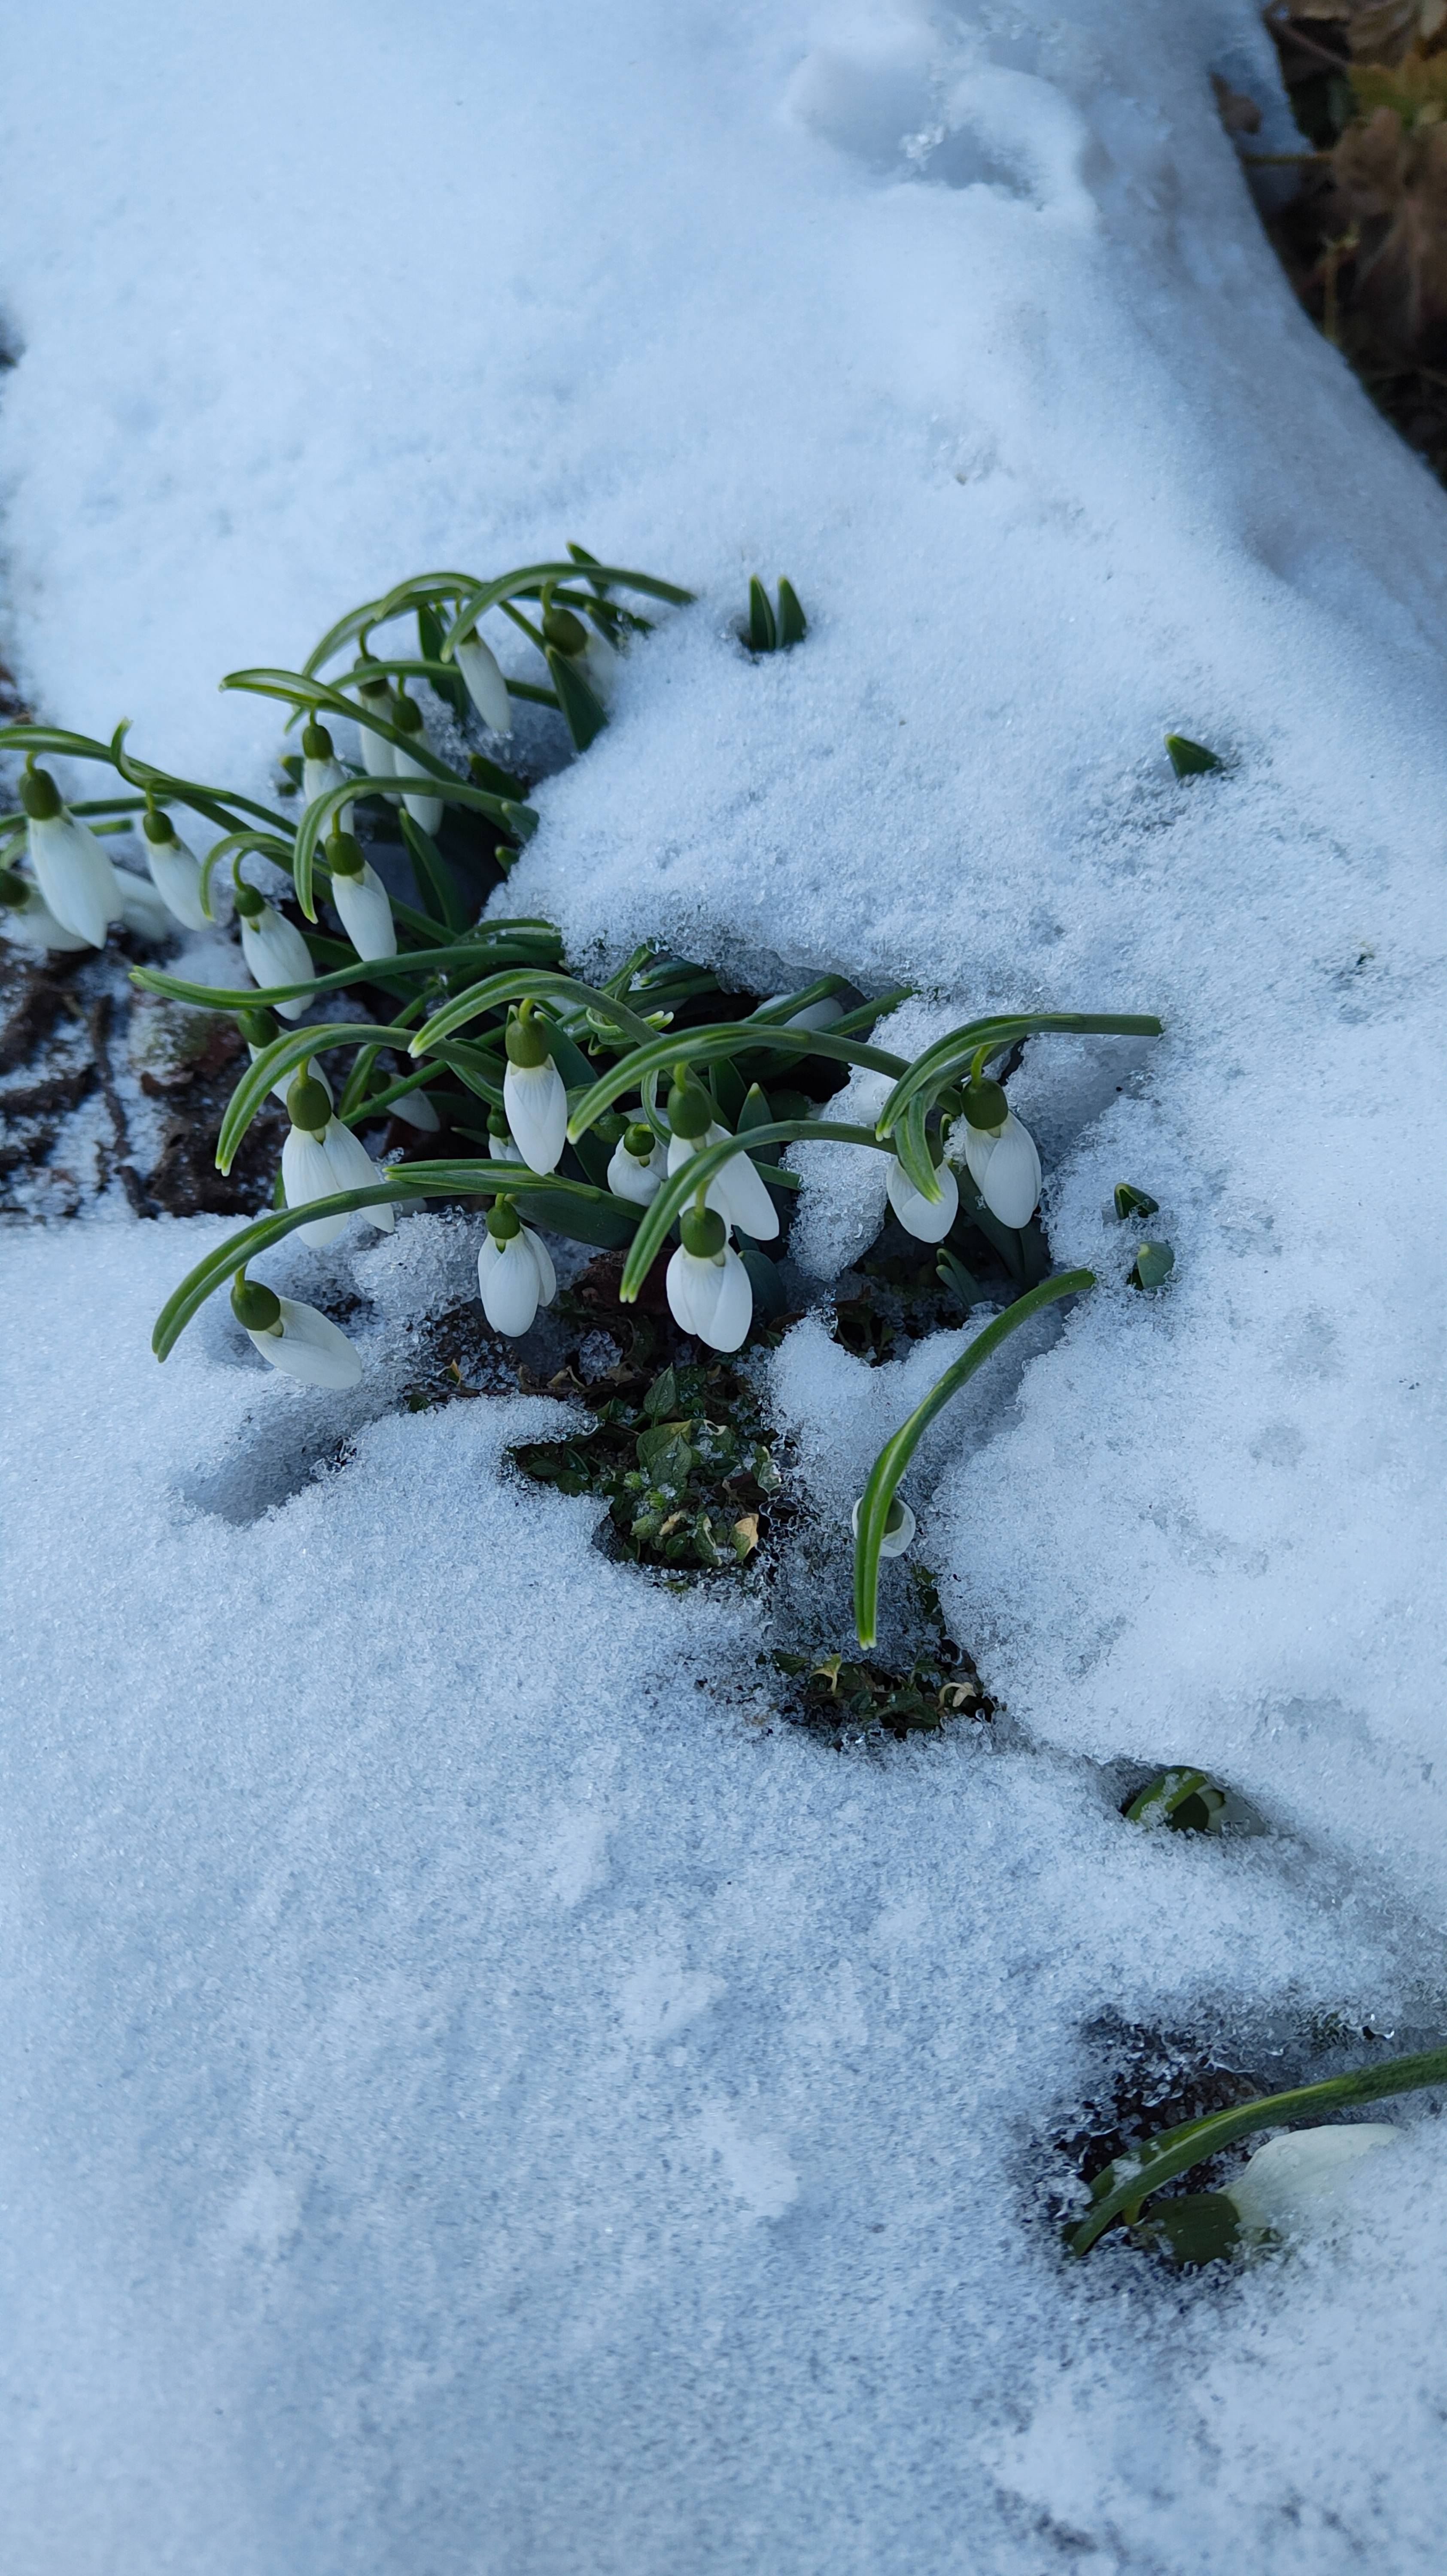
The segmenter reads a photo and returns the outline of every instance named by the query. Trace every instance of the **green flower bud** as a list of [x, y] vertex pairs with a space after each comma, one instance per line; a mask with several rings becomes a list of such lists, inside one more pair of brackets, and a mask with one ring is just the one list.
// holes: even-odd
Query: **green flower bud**
[[646, 1123], [629, 1125], [622, 1139], [624, 1150], [636, 1160], [643, 1161], [651, 1158], [655, 1140], [652, 1129]]
[[981, 1078], [971, 1080], [964, 1093], [963, 1111], [967, 1124], [976, 1130], [992, 1132], [1003, 1126], [1009, 1113], [1008, 1102], [1003, 1089], [995, 1082]]
[[575, 613], [566, 608], [559, 609], [550, 606], [544, 612], [541, 623], [546, 641], [562, 654], [576, 656], [583, 652], [587, 643], [587, 630]]
[[715, 1259], [725, 1248], [726, 1230], [723, 1218], [714, 1210], [692, 1208], [683, 1215], [680, 1228], [683, 1249], [698, 1259]]
[[420, 733], [423, 729], [423, 719], [421, 707], [400, 691], [396, 697], [391, 718], [398, 730], [410, 734]]
[[704, 1138], [714, 1119], [712, 1102], [699, 1083], [695, 1081], [687, 1063], [675, 1065], [674, 1083], [669, 1095], [667, 1111], [670, 1128], [674, 1135], [690, 1142]]
[[52, 777], [42, 770], [27, 768], [20, 781], [19, 790], [22, 806], [28, 818], [36, 821], [53, 819], [61, 813], [62, 800]]
[[551, 1060], [551, 1051], [543, 1028], [536, 1018], [531, 1002], [525, 1002], [519, 1012], [509, 1020], [505, 1036], [505, 1049], [509, 1062], [522, 1068], [536, 1068]]
[[24, 878], [16, 872], [8, 868], [0, 868], [0, 908], [21, 909], [27, 904], [31, 890]]
[[516, 1238], [521, 1233], [521, 1222], [511, 1201], [506, 1198], [499, 1198], [490, 1210], [486, 1219], [488, 1232], [495, 1242], [503, 1244]]
[[260, 892], [245, 879], [235, 881], [235, 907], [238, 914], [245, 919], [252, 920], [259, 919], [265, 907], [265, 901]]
[[510, 1139], [510, 1128], [505, 1112], [496, 1108], [489, 1108], [487, 1119], [488, 1136], [504, 1141]]
[[241, 1011], [238, 1015], [238, 1023], [241, 1033], [247, 1044], [260, 1050], [271, 1044], [282, 1031], [278, 1016], [268, 1007]]
[[324, 1134], [332, 1117], [332, 1106], [322, 1085], [308, 1073], [302, 1073], [292, 1082], [287, 1095], [288, 1114], [294, 1127], [319, 1135]]
[[334, 827], [329, 834], [325, 846], [325, 861], [332, 874], [358, 880], [364, 875], [366, 862], [360, 845], [354, 836]]
[[302, 739], [303, 757], [310, 761], [330, 761], [334, 756], [334, 747], [332, 738], [327, 728], [314, 717], [305, 727]]
[[233, 1280], [230, 1294], [233, 1311], [243, 1327], [250, 1331], [269, 1331], [280, 1322], [280, 1301], [272, 1290], [262, 1283], [248, 1280], [243, 1269]]
[[163, 846], [176, 840], [176, 835], [169, 815], [163, 811], [148, 807], [142, 818], [142, 827], [145, 839], [156, 846]]

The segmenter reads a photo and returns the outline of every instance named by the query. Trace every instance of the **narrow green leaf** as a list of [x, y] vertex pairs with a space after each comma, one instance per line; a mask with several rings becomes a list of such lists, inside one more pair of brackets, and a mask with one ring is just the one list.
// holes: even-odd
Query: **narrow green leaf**
[[261, 1051], [240, 1078], [227, 1105], [217, 1138], [216, 1166], [223, 1173], [229, 1173], [247, 1131], [275, 1085], [310, 1058], [344, 1046], [405, 1042], [408, 1033], [369, 1024], [324, 1023], [286, 1031]]
[[1080, 1268], [1045, 1281], [984, 1327], [880, 1452], [861, 1499], [855, 1547], [854, 1596], [856, 1627], [862, 1648], [875, 1643], [880, 1553], [895, 1492], [925, 1431], [950, 1400], [1010, 1335], [1050, 1304], [1092, 1288], [1095, 1274]]
[[926, 1105], [923, 1095], [917, 1094], [909, 1103], [893, 1138], [894, 1148], [909, 1179], [928, 1202], [938, 1203], [944, 1195], [931, 1154], [926, 1126]]
[[[260, 989], [214, 987], [171, 976], [158, 969], [135, 967], [130, 970], [130, 980], [139, 987], [175, 1001], [213, 1011], [238, 1011], [277, 1006], [285, 1001], [343, 990], [360, 983], [383, 984], [408, 973], [430, 979], [442, 972], [473, 967], [481, 975], [497, 972], [497, 947], [480, 931], [469, 941], [448, 947], [401, 953], [380, 968], [376, 962], [358, 961], [305, 983]], [[555, 951], [557, 941], [553, 939], [546, 944]]]
[[933, 1043], [906, 1068], [882, 1108], [878, 1124], [881, 1136], [888, 1135], [917, 1091], [933, 1095], [967, 1067], [980, 1045], [989, 1044], [992, 1055], [1004, 1052], [1021, 1038], [1044, 1033], [1159, 1037], [1163, 1026], [1155, 1015], [1123, 1014], [1032, 1013], [993, 1016], [969, 1023]]
[[807, 621], [794, 588], [787, 579], [781, 578], [778, 585], [778, 638], [781, 649], [788, 649], [803, 641], [808, 632]]
[[546, 659], [561, 709], [575, 747], [580, 752], [585, 751], [607, 724], [606, 710], [576, 663], [550, 645], [546, 649]]
[[[652, 1041], [655, 1034], [646, 1022], [616, 998], [566, 975], [539, 968], [509, 968], [455, 997], [425, 1023], [411, 1043], [414, 1056], [428, 1052], [440, 1037], [448, 1036], [471, 1019], [515, 1000], [574, 1000], [598, 1011], [632, 1036]], [[585, 1061], [585, 1078], [592, 1072]]]
[[[696, 1065], [749, 1050], [746, 1038], [740, 1040], [751, 1024], [737, 1021], [660, 1034], [648, 1031], [649, 1042], [599, 1075], [586, 1099], [574, 1109], [569, 1131], [575, 1138], [620, 1099], [681, 1060]], [[896, 1075], [906, 1070], [902, 1058], [852, 1039], [839, 1039], [833, 1031], [823, 1033], [780, 1030], [770, 1033], [769, 1049], [795, 1061], [814, 1054]]]
[[1175, 776], [1179, 779], [1218, 770], [1224, 766], [1221, 759], [1208, 748], [1180, 734], [1168, 733], [1165, 737], [1165, 744]]
[[467, 915], [451, 873], [434, 839], [404, 811], [399, 815], [403, 839], [413, 861], [419, 885], [434, 917], [456, 934], [467, 927]]
[[429, 673], [430, 683], [438, 695], [449, 705], [460, 721], [466, 719], [470, 702], [460, 674], [454, 666], [449, 670], [441, 664], [441, 648], [445, 629], [433, 606], [424, 602], [419, 604], [416, 612], [420, 651], [425, 661], [435, 666], [435, 673]]
[[756, 654], [772, 653], [777, 647], [777, 634], [774, 613], [762, 582], [755, 576], [749, 580], [747, 649]]

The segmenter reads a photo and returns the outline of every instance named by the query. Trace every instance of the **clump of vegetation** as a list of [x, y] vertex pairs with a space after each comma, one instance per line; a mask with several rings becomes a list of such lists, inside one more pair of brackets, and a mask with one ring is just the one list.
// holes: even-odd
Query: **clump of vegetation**
[[774, 1670], [795, 1685], [789, 1712], [825, 1730], [838, 1742], [880, 1731], [901, 1739], [913, 1732], [935, 1732], [952, 1719], [990, 1720], [996, 1711], [970, 1655], [948, 1634], [934, 1578], [923, 1566], [914, 1567], [911, 1576], [912, 1605], [927, 1632], [906, 1665], [897, 1668], [835, 1652], [775, 1651], [771, 1658]]
[[618, 1369], [591, 1387], [575, 1380], [572, 1390], [595, 1411], [594, 1429], [558, 1441], [517, 1444], [508, 1454], [523, 1473], [564, 1493], [605, 1498], [619, 1548], [635, 1562], [715, 1571], [740, 1569], [756, 1556], [783, 1483], [759, 1391], [750, 1373], [719, 1362], [669, 1363], [640, 1390]]

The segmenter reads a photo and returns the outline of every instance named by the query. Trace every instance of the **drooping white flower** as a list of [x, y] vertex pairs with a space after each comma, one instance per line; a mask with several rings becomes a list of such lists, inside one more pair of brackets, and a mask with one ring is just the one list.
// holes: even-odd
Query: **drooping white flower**
[[198, 932], [210, 927], [201, 897], [202, 863], [176, 834], [169, 816], [164, 811], [147, 809], [142, 819], [147, 864], [156, 889], [170, 914], [186, 928]]
[[[435, 795], [403, 794], [402, 801], [405, 810], [419, 829], [431, 835], [441, 827], [445, 802]], [[393, 711], [393, 719], [399, 730], [413, 742], [427, 748], [422, 710], [414, 701], [402, 693], [397, 696]], [[415, 779], [431, 784], [435, 774], [413, 755], [413, 751], [402, 744], [393, 746], [393, 773], [398, 780]]]
[[667, 1167], [666, 1154], [660, 1141], [646, 1124], [630, 1125], [615, 1146], [607, 1168], [606, 1185], [614, 1195], [643, 1207], [650, 1205], [662, 1184]]
[[[758, 1240], [770, 1240], [779, 1234], [779, 1219], [765, 1182], [745, 1151], [730, 1157], [708, 1187], [705, 1200], [730, 1224]], [[667, 1170], [671, 1177], [694, 1155], [730, 1139], [731, 1132], [713, 1120], [698, 1139], [673, 1134], [667, 1149]]]
[[[346, 784], [348, 774], [336, 759], [332, 738], [327, 728], [314, 718], [306, 727], [303, 734], [303, 795], [308, 805], [330, 790]], [[337, 827], [346, 834], [351, 830], [352, 805], [348, 803], [336, 810]]]
[[[253, 979], [262, 990], [313, 980], [316, 971], [302, 934], [248, 884], [239, 884], [236, 900], [244, 959]], [[282, 1018], [294, 1020], [304, 1016], [309, 1000], [304, 996], [279, 1002], [274, 1006]]]
[[520, 1163], [524, 1160], [513, 1139], [505, 1117], [490, 1108], [488, 1118], [488, 1151], [491, 1159], [512, 1163]]
[[950, 1230], [958, 1209], [958, 1185], [954, 1174], [945, 1163], [935, 1168], [941, 1191], [939, 1202], [930, 1201], [917, 1188], [897, 1158], [891, 1155], [887, 1175], [887, 1191], [890, 1204], [904, 1229], [921, 1242], [936, 1244], [942, 1242]]
[[56, 921], [91, 947], [104, 948], [109, 921], [120, 918], [122, 900], [113, 866], [98, 838], [65, 809], [53, 779], [44, 771], [28, 768], [20, 782], [20, 797], [27, 819], [27, 837], [31, 867], [45, 905]]
[[985, 1204], [1001, 1223], [1018, 1229], [1028, 1223], [1038, 1203], [1042, 1178], [1039, 1154], [1026, 1127], [1010, 1111], [998, 1131], [983, 1131], [965, 1124], [965, 1160]]
[[485, 725], [496, 734], [506, 737], [512, 730], [511, 708], [506, 683], [496, 657], [475, 632], [454, 648], [454, 658], [474, 707]]
[[[367, 775], [376, 780], [389, 780], [394, 776], [392, 743], [365, 724], [358, 724], [357, 732], [360, 757]], [[395, 710], [391, 688], [384, 676], [371, 681], [358, 682], [358, 695], [363, 707], [374, 716], [386, 722], [394, 722]]]
[[513, 1338], [529, 1331], [540, 1306], [550, 1305], [556, 1293], [556, 1276], [548, 1250], [536, 1232], [522, 1224], [510, 1202], [503, 1198], [489, 1211], [488, 1230], [478, 1256], [479, 1288], [485, 1314], [495, 1330]]
[[[785, 1027], [815, 1032], [826, 1031], [844, 1016], [845, 1005], [835, 994], [818, 999], [790, 1015], [781, 1023]], [[768, 998], [775, 1003], [785, 1001], [789, 996], [780, 994]]]
[[[239, 1027], [246, 1043], [250, 1063], [255, 1064], [260, 1056], [282, 1033], [277, 1013], [262, 1007], [239, 1014]], [[293, 1065], [271, 1085], [271, 1095], [286, 1107], [291, 1087], [298, 1077], [298, 1070], [320, 1084], [329, 1108], [333, 1105], [334, 1096], [328, 1076], [320, 1063], [308, 1058], [299, 1069]]]
[[1354, 2169], [1368, 2155], [1399, 2142], [1401, 2131], [1388, 2123], [1318, 2126], [1276, 2137], [1255, 2151], [1240, 2175], [1225, 2188], [1245, 2228], [1286, 2231], [1327, 2213]]
[[669, 1260], [664, 1280], [670, 1308], [681, 1329], [723, 1353], [740, 1348], [752, 1322], [752, 1285], [740, 1256], [728, 1242], [723, 1218], [715, 1209], [691, 1209], [680, 1222], [681, 1243]]
[[535, 1172], [543, 1175], [555, 1169], [565, 1148], [568, 1115], [566, 1089], [551, 1056], [544, 1027], [527, 1003], [508, 1024], [504, 1043], [508, 1060], [503, 1085], [504, 1107], [511, 1134], [525, 1163]]
[[359, 957], [365, 960], [386, 960], [397, 954], [396, 929], [386, 888], [353, 836], [338, 827], [329, 834], [322, 851], [331, 874], [331, 895], [346, 932]]
[[[881, 1558], [898, 1556], [907, 1550], [916, 1535], [917, 1522], [912, 1511], [897, 1494], [891, 1499], [884, 1532], [879, 1551]], [[857, 1539], [862, 1502], [862, 1498], [853, 1505], [852, 1522], [853, 1534]]]
[[[359, 1138], [332, 1113], [329, 1094], [311, 1076], [301, 1076], [292, 1083], [286, 1102], [292, 1123], [283, 1147], [282, 1174], [286, 1205], [292, 1209], [346, 1191], [370, 1187], [384, 1176]], [[301, 1241], [319, 1249], [344, 1232], [351, 1211], [342, 1211], [300, 1226]], [[384, 1232], [394, 1229], [395, 1209], [385, 1201], [359, 1212], [368, 1222]]]
[[281, 1298], [258, 1282], [249, 1281], [242, 1272], [232, 1285], [231, 1304], [258, 1353], [275, 1369], [303, 1383], [342, 1390], [357, 1383], [362, 1374], [362, 1358], [340, 1328], [308, 1304]]
[[56, 921], [33, 880], [7, 868], [0, 872], [0, 931], [36, 953], [79, 953], [93, 943]]
[[169, 905], [151, 880], [119, 866], [114, 872], [120, 899], [120, 919], [126, 927], [152, 942], [174, 937], [175, 918]]

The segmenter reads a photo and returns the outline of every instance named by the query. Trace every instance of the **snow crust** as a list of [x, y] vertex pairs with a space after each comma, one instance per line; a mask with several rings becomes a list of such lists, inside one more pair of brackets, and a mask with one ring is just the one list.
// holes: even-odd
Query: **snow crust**
[[[1013, 1091], [1043, 1147], [1052, 1250], [1102, 1285], [939, 1426], [910, 1486], [926, 1555], [1011, 1724], [855, 1761], [760, 1722], [759, 1613], [747, 1598], [653, 1586], [591, 1547], [592, 1508], [500, 1477], [500, 1451], [546, 1418], [520, 1400], [398, 1412], [410, 1324], [466, 1266], [438, 1221], [267, 1271], [292, 1293], [349, 1282], [374, 1368], [351, 1398], [275, 1384], [217, 1314], [156, 1374], [150, 1316], [218, 1228], [103, 1220], [7, 1236], [6, 2062], [4, 2563], [39, 2570], [1001, 2569], [1436, 2568], [1447, 2201], [1438, 2131], [1408, 2102], [1386, 2205], [1280, 2261], [1181, 2291], [1110, 2247], [1067, 2273], [1036, 2197], [1051, 2121], [1092, 2073], [1096, 2016], [1250, 2033], [1308, 2010], [1440, 2030], [1446, 1863], [1440, 1748], [1444, 499], [1292, 305], [1210, 104], [1213, 70], [1264, 101], [1267, 147], [1292, 140], [1247, 0], [963, 8], [467, 9], [60, 7], [12, 27], [4, 105], [6, 635], [33, 704], [199, 774], [266, 774], [271, 718], [208, 684], [242, 662], [298, 659], [338, 608], [429, 562], [499, 569], [576, 538], [700, 592], [624, 665], [610, 732], [538, 792], [543, 821], [506, 905], [555, 913], [582, 955], [659, 932], [777, 988], [788, 969], [919, 984], [959, 1019], [990, 1005], [1161, 1011], [1159, 1046], [1038, 1041]], [[806, 1323], [778, 1355], [775, 1393], [827, 1512], [964, 1337], [869, 1373]], [[1225, 1847], [1128, 1832], [1097, 1764], [1198, 1761], [1254, 1800], [1276, 1832]], [[749, 571], [791, 576], [812, 619], [805, 648], [754, 664], [733, 639]], [[1178, 1269], [1157, 1302], [1124, 1286], [1136, 1237], [1108, 1211], [1119, 1178], [1156, 1195]], [[1179, 786], [1159, 747], [1173, 724], [1229, 756], [1227, 772]], [[850, 1253], [846, 1184], [806, 1212], [822, 1274]]]

